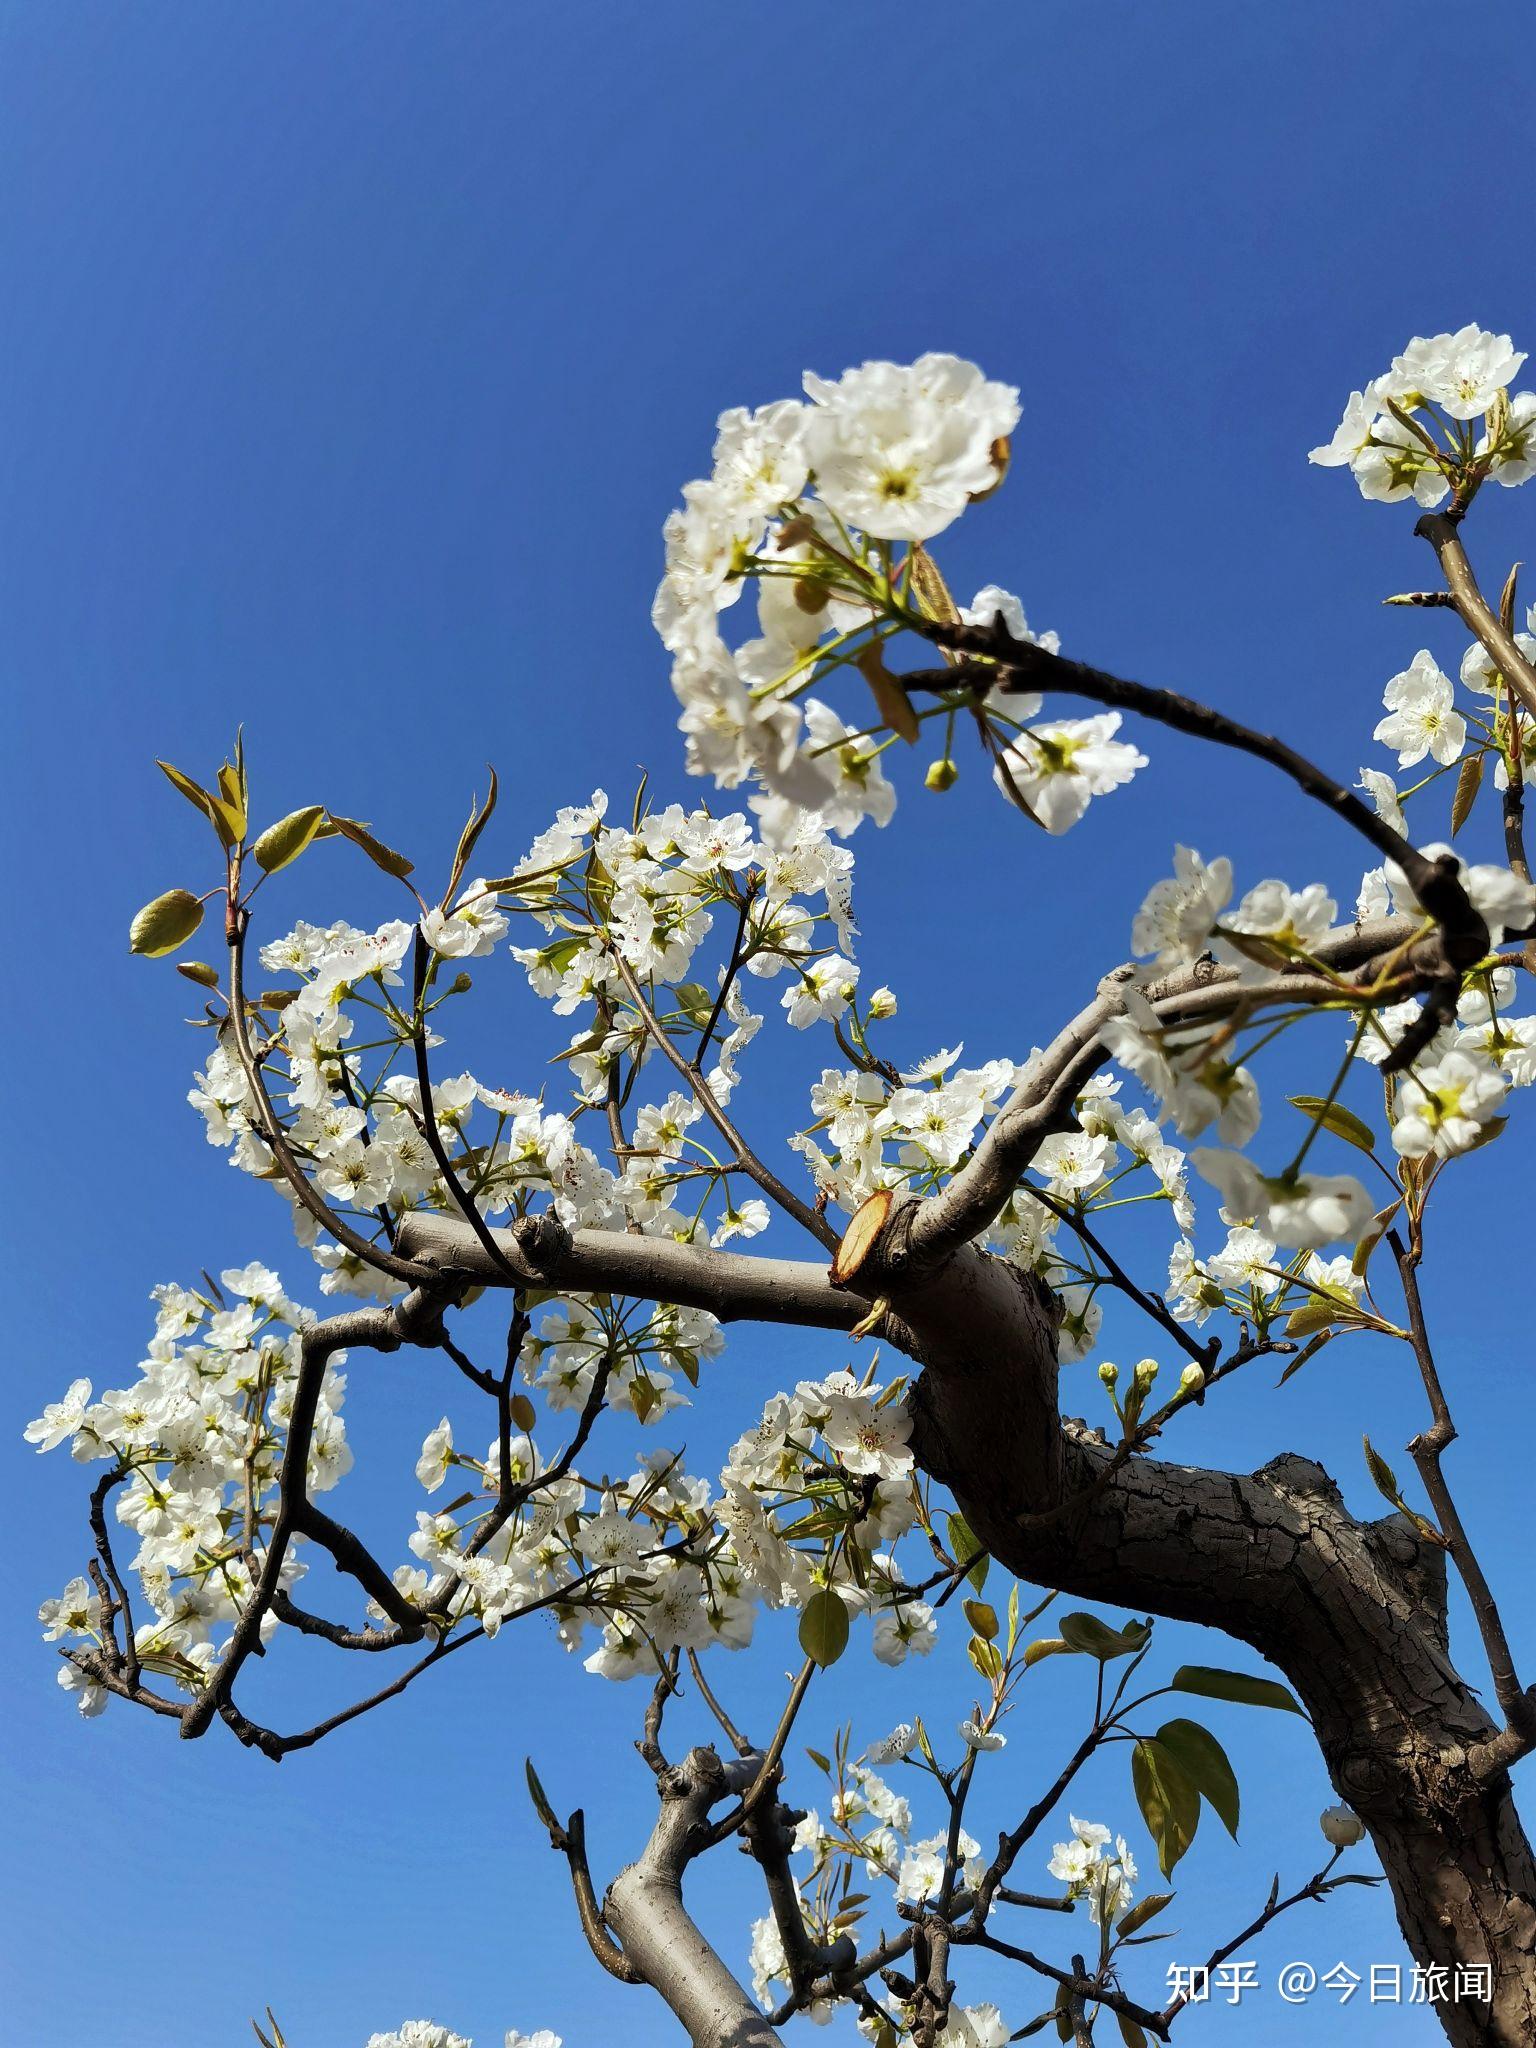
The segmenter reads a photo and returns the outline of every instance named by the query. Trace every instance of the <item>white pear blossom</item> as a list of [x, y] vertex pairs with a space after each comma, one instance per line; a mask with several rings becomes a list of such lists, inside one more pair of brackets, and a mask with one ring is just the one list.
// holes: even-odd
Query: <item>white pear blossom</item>
[[1409, 767], [1429, 755], [1442, 766], [1459, 758], [1466, 741], [1466, 722], [1453, 707], [1453, 685], [1426, 649], [1419, 650], [1408, 669], [1393, 677], [1384, 688], [1384, 701], [1389, 715], [1376, 725], [1373, 736], [1382, 743], [1398, 750], [1398, 766]]

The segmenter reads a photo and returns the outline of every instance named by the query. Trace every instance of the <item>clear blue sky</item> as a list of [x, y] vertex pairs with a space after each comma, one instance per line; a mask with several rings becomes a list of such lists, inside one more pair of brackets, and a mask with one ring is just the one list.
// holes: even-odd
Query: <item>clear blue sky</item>
[[[173, 976], [127, 958], [129, 914], [204, 858], [196, 823], [149, 766], [159, 753], [202, 769], [241, 720], [267, 810], [324, 800], [439, 858], [487, 757], [502, 770], [506, 853], [596, 782], [685, 794], [662, 658], [647, 621], [664, 512], [706, 461], [716, 411], [793, 392], [801, 369], [953, 348], [1024, 390], [1013, 480], [947, 549], [959, 585], [1001, 580], [1083, 656], [1271, 720], [1352, 775], [1387, 678], [1427, 639], [1449, 663], [1460, 637], [1376, 601], [1428, 574], [1407, 513], [1368, 506], [1302, 457], [1407, 336], [1479, 319], [1536, 349], [1528, 137], [1512, 110], [1531, 22], [1520, 5], [1320, 4], [725, 6], [313, 0], [261, 4], [0, 4], [1, 638], [7, 698], [9, 1385], [6, 1408], [4, 2034], [24, 2048], [232, 2048], [269, 1998], [297, 2048], [357, 2048], [370, 2030], [429, 2012], [496, 2048], [505, 2025], [559, 2027], [573, 2048], [674, 2040], [662, 2009], [594, 1970], [520, 1786], [530, 1749], [559, 1801], [588, 1805], [598, 1866], [610, 1871], [647, 1825], [634, 1693], [586, 1678], [545, 1635], [514, 1629], [385, 1712], [276, 1770], [217, 1735], [194, 1747], [121, 1707], [83, 1728], [59, 1696], [31, 1614], [84, 1561], [83, 1475], [20, 1446], [20, 1425], [77, 1373], [120, 1385], [142, 1352], [150, 1283], [261, 1255], [308, 1281], [270, 1197], [228, 1174], [182, 1101], [195, 1046]], [[964, 1035], [975, 1055], [1025, 1051], [1124, 949], [1128, 915], [1178, 836], [1264, 872], [1352, 887], [1358, 860], [1253, 768], [1218, 775], [1160, 736], [1153, 771], [1059, 846], [1031, 836], [994, 801], [906, 799], [895, 828], [860, 834], [865, 972], [903, 992], [907, 1053]], [[1465, 1170], [1469, 1201], [1427, 1276], [1467, 1441], [1454, 1460], [1475, 1534], [1496, 1545], [1527, 1477], [1528, 1319], [1504, 1280], [1475, 1336], [1453, 1322], [1482, 1273], [1509, 1275], [1530, 1244], [1503, 1146]], [[1325, 1783], [1302, 1727], [1214, 1707], [1248, 1797], [1242, 1855], [1209, 1828], [1186, 1863], [1176, 1952], [1193, 1960], [1262, 1900], [1271, 1873], [1312, 1870]], [[1418, 1420], [1402, 1360], [1336, 1345], [1294, 1386], [1210, 1407], [1188, 1455], [1248, 1468], [1284, 1447], [1324, 1456], [1367, 1512], [1359, 1432], [1396, 1447]], [[349, 1414], [360, 1467], [348, 1497], [381, 1537], [410, 1525], [413, 1449], [446, 1400], [434, 1365], [356, 1361]], [[827, 1341], [745, 1335], [733, 1343], [685, 1430], [701, 1466], [773, 1385], [840, 1362]], [[1386, 1902], [1361, 1890], [1276, 1932], [1257, 1954], [1365, 1966], [1400, 1954]], [[916, 1676], [866, 1669], [828, 1686], [807, 1737], [856, 1704], [864, 1737], [923, 1703], [944, 1724], [964, 1706], [950, 1657]], [[1049, 1665], [997, 1774], [1019, 1801], [1072, 1732], [1078, 1670]], [[474, 1055], [488, 1079], [534, 1082], [552, 1043], [539, 1012], [517, 999]], [[382, 899], [328, 851], [274, 914], [375, 915]], [[787, 1127], [819, 1058], [781, 1040], [762, 1055], [760, 1128]], [[749, 1895], [738, 1858], [701, 1872], [709, 1921], [739, 1963]], [[1494, 493], [1472, 542], [1490, 564], [1532, 553], [1529, 502]], [[1318, 2039], [1319, 2013], [1266, 1996], [1242, 2012], [1244, 2048]], [[1421, 2014], [1354, 2004], [1337, 2037], [1407, 2048], [1438, 2036]], [[293, 1716], [355, 1675], [304, 1657], [257, 1688]], [[1140, 1833], [1119, 1757], [1079, 1807]], [[774, 1629], [730, 1676], [769, 1689], [793, 1647]], [[1511, 1622], [1536, 1660], [1528, 1572], [1505, 1570]], [[1219, 1643], [1168, 1625], [1156, 1658], [1222, 1657]], [[998, 1987], [1014, 2025], [1038, 2009], [1031, 1985]], [[1193, 2044], [1230, 2037], [1215, 2008], [1186, 2023]]]

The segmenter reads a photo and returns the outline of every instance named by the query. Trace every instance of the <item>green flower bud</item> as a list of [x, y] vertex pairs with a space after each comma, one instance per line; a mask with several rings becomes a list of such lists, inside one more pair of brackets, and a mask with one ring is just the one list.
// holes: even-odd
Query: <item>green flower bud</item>
[[937, 793], [945, 792], [952, 787], [958, 778], [958, 768], [952, 760], [946, 757], [932, 763], [927, 770], [925, 776], [925, 787], [930, 791]]
[[1098, 1366], [1098, 1376], [1103, 1384], [1108, 1388], [1113, 1389], [1117, 1383], [1119, 1375], [1118, 1368], [1114, 1363], [1106, 1361]]
[[1206, 1380], [1205, 1372], [1199, 1364], [1192, 1362], [1183, 1369], [1180, 1380], [1180, 1391], [1188, 1395], [1196, 1394], [1205, 1386]]

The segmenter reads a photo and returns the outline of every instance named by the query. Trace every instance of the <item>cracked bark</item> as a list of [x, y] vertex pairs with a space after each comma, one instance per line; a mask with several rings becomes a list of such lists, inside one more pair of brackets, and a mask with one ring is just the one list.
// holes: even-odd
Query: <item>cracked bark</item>
[[[1359, 1523], [1322, 1467], [1288, 1454], [1246, 1477], [1135, 1456], [1099, 1484], [1112, 1452], [1098, 1433], [1059, 1416], [1055, 1349], [1058, 1303], [1040, 1281], [965, 1244], [953, 1251], [925, 1227], [930, 1203], [899, 1202], [849, 1291], [839, 1291], [818, 1265], [726, 1255], [608, 1233], [497, 1234], [510, 1255], [566, 1285], [629, 1287], [743, 1317], [846, 1329], [883, 1297], [882, 1337], [917, 1363], [914, 1444], [921, 1467], [952, 1489], [978, 1539], [1010, 1571], [1075, 1596], [1212, 1626], [1251, 1645], [1282, 1670], [1309, 1712], [1333, 1785], [1367, 1825], [1391, 1886], [1405, 1941], [1422, 1965], [1492, 1966], [1496, 1986], [1491, 2010], [1463, 1998], [1435, 2007], [1454, 2048], [1528, 2048], [1536, 2038], [1536, 1863], [1513, 1803], [1508, 1773], [1474, 1766], [1499, 1730], [1448, 1656], [1444, 1554], [1399, 1516]], [[617, 1881], [609, 1903], [643, 1945], [637, 1964], [704, 2044], [763, 2048], [777, 2038], [684, 1913], [675, 1845], [654, 1848]], [[411, 1218], [409, 1251], [444, 1271], [507, 1284], [461, 1224]]]
[[1504, 1772], [1479, 1775], [1471, 1758], [1496, 1733], [1494, 1723], [1449, 1660], [1444, 1555], [1399, 1514], [1369, 1524], [1355, 1520], [1322, 1467], [1288, 1454], [1247, 1477], [1135, 1457], [1095, 1487], [1111, 1451], [1099, 1433], [1057, 1414], [1054, 1300], [1039, 1282], [968, 1248], [935, 1274], [883, 1278], [924, 1370], [914, 1392], [920, 1464], [952, 1489], [978, 1539], [1015, 1574], [1074, 1595], [1213, 1626], [1252, 1645], [1282, 1670], [1308, 1710], [1334, 1786], [1365, 1822], [1385, 1868], [1409, 1951], [1423, 1965], [1492, 1967], [1494, 2003], [1442, 2000], [1435, 2009], [1455, 2048], [1527, 2048], [1536, 2037], [1536, 1869]]

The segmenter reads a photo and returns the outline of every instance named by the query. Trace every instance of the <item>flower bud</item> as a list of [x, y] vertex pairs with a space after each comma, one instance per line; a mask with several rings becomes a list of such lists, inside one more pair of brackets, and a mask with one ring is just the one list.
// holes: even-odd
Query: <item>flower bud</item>
[[1113, 1389], [1117, 1383], [1119, 1374], [1117, 1365], [1106, 1360], [1098, 1366], [1098, 1376], [1106, 1388]]
[[1364, 1824], [1348, 1805], [1338, 1804], [1326, 1808], [1320, 1816], [1320, 1826], [1326, 1840], [1335, 1848], [1342, 1849], [1356, 1845], [1362, 1840], [1366, 1832]]
[[868, 1014], [871, 1019], [887, 1019], [897, 1014], [898, 1002], [894, 993], [889, 987], [882, 986], [873, 992], [869, 1000]]
[[1150, 1358], [1145, 1358], [1137, 1363], [1134, 1369], [1134, 1381], [1137, 1391], [1144, 1395], [1151, 1389], [1160, 1369], [1157, 1360]]
[[947, 757], [931, 763], [925, 774], [925, 786], [930, 792], [943, 793], [952, 787], [958, 778], [958, 769], [953, 761]]
[[466, 972], [460, 972], [455, 978], [448, 991], [452, 995], [459, 995], [469, 992], [473, 986], [472, 977]]
[[1206, 1383], [1206, 1376], [1202, 1367], [1197, 1363], [1191, 1362], [1183, 1370], [1180, 1380], [1180, 1392], [1186, 1395], [1192, 1395], [1201, 1391]]

